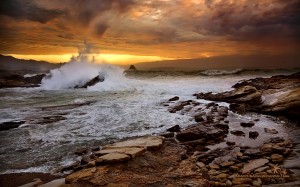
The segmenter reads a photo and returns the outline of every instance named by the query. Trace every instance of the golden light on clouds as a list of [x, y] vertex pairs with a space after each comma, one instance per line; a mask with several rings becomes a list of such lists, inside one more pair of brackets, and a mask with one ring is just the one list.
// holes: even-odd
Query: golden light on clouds
[[[98, 63], [107, 63], [119, 65], [126, 65], [135, 64], [141, 62], [161, 61], [164, 60], [172, 60], [175, 58], [165, 58], [157, 56], [140, 56], [134, 55], [114, 54], [89, 54], [89, 56], [94, 56], [95, 62]], [[47, 61], [53, 63], [57, 63], [66, 62], [70, 61], [70, 60], [72, 56], [76, 56], [76, 54], [72, 54], [54, 55], [27, 55], [11, 54], [7, 54], [16, 58], [29, 60], [32, 59], [42, 61]]]
[[102, 60], [115, 64], [133, 64], [139, 62], [144, 62], [177, 59], [187, 59], [230, 55], [269, 54], [273, 55], [282, 54], [298, 54], [299, 48], [299, 23], [298, 8], [299, 0], [280, 1], [276, 0], [259, 0], [255, 1], [245, 0], [184, 0], [180, 1], [168, 0], [149, 0], [145, 1], [133, 0], [69, 0], [65, 1], [55, 0], [34, 0], [30, 1], [18, 0], [3, 0], [0, 15], [0, 53], [7, 55], [12, 54], [18, 58], [42, 60], [53, 62], [67, 62], [85, 40], [93, 45], [100, 55], [96, 55], [96, 60]]

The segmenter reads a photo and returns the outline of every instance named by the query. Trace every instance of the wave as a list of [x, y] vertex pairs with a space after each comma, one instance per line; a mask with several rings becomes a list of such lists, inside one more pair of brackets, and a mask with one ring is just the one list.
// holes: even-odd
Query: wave
[[229, 75], [241, 73], [241, 72], [245, 70], [243, 69], [236, 69], [232, 70], [205, 70], [201, 72], [202, 75], [211, 76]]

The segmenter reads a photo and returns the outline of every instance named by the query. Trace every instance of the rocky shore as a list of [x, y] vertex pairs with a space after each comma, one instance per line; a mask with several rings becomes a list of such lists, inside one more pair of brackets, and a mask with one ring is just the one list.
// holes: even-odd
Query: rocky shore
[[[183, 129], [180, 124], [170, 128], [164, 133], [157, 135], [132, 138], [100, 147], [86, 147], [76, 150], [74, 154], [81, 155], [81, 160], [61, 169], [60, 173], [70, 173], [65, 177], [41, 186], [79, 187], [84, 186], [174, 186], [190, 187], [211, 186], [227, 186], [242, 187], [267, 185], [288, 186], [299, 186], [300, 176], [294, 173], [292, 169], [286, 168], [284, 164], [289, 157], [296, 155], [295, 148], [296, 144], [294, 140], [282, 134], [277, 127], [262, 125], [261, 118], [240, 118], [244, 115], [247, 116], [251, 112], [267, 114], [278, 116], [282, 115], [289, 119], [295, 120], [297, 125], [299, 120], [298, 114], [299, 102], [299, 73], [289, 76], [275, 76], [267, 79], [259, 78], [241, 82], [235, 85], [234, 90], [218, 94], [208, 93], [201, 93], [195, 94], [197, 99], [185, 101], [178, 97], [174, 97], [162, 103], [171, 113], [177, 113], [193, 117], [195, 124]], [[38, 186], [48, 181], [41, 181], [37, 184], [33, 181], [26, 186]], [[213, 101], [204, 103], [198, 100], [203, 99]], [[216, 102], [225, 102], [231, 104], [229, 105]]]

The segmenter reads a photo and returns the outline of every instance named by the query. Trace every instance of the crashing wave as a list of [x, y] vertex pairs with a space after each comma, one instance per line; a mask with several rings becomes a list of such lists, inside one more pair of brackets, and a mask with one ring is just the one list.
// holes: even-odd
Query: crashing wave
[[201, 71], [201, 74], [207, 76], [216, 76], [225, 75], [229, 75], [241, 73], [244, 69], [236, 69], [232, 70], [209, 70]]

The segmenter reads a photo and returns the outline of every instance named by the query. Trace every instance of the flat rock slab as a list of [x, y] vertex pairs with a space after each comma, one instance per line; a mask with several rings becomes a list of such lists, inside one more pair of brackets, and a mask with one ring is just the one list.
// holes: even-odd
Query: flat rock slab
[[254, 170], [263, 166], [269, 162], [269, 160], [267, 159], [257, 159], [255, 160], [251, 160], [249, 163], [245, 164], [242, 170], [242, 172], [243, 174], [248, 173]]
[[98, 158], [97, 158], [96, 162], [99, 163], [111, 163], [125, 161], [130, 159], [130, 156], [126, 154], [116, 153], [111, 153], [104, 155]]
[[124, 147], [120, 148], [108, 147], [109, 148], [105, 148], [99, 151], [95, 152], [95, 155], [103, 155], [113, 153], [118, 153], [130, 155], [133, 158], [145, 152], [146, 149], [142, 147]]
[[116, 148], [133, 147], [141, 147], [152, 148], [156, 148], [160, 147], [163, 143], [163, 137], [155, 136], [149, 136], [147, 137], [143, 137], [130, 140], [123, 141], [108, 145], [104, 147], [105, 149], [112, 148]]

